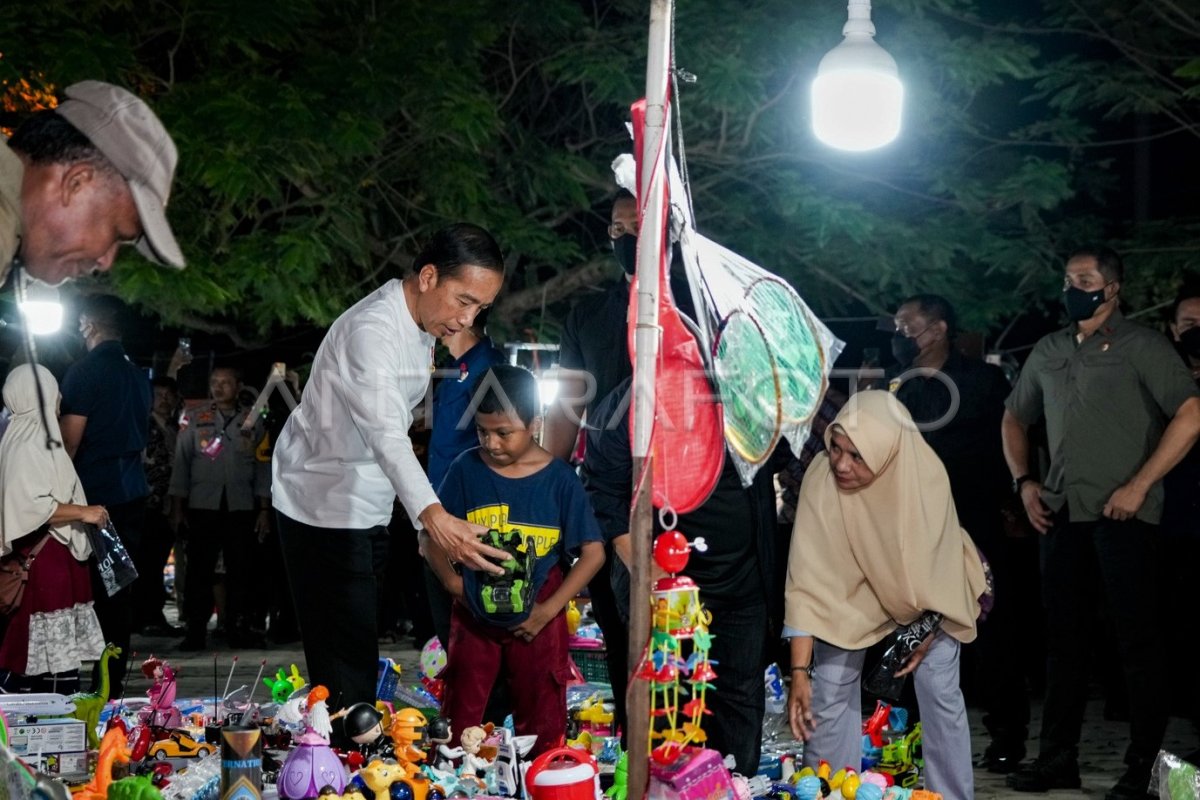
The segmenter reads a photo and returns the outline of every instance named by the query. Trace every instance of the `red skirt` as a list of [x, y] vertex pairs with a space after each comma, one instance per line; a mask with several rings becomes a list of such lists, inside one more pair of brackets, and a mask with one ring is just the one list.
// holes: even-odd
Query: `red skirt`
[[[0, 668], [22, 675], [57, 673], [79, 668], [82, 661], [98, 659], [104, 646], [103, 635], [92, 606], [91, 580], [88, 561], [77, 561], [66, 546], [51, 536], [32, 563], [27, 584], [19, 608], [7, 619], [0, 647]], [[40, 531], [16, 541], [15, 551], [28, 553], [45, 533]]]

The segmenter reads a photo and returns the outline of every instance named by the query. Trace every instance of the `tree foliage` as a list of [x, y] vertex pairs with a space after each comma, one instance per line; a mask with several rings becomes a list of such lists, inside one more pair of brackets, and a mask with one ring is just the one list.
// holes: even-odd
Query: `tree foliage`
[[[91, 0], [52, 0], [0, 9], [0, 79], [52, 88], [90, 77], [130, 85], [150, 100], [176, 138], [182, 157], [169, 213], [190, 262], [183, 273], [165, 272], [130, 257], [111, 275], [117, 291], [172, 321], [255, 341], [299, 323], [325, 325], [358, 297], [407, 268], [423, 239], [441, 225], [464, 218], [492, 228], [508, 255], [511, 276], [494, 319], [510, 330], [531, 326], [552, 340], [567, 297], [616, 275], [603, 231], [614, 183], [607, 165], [631, 146], [623, 125], [644, 84], [647, 3], [636, 0]], [[1193, 136], [1198, 62], [1172, 54], [1195, 52], [1196, 20], [1169, 4], [1072, 0], [1026, 11], [970, 0], [898, 0], [875, 4], [879, 40], [899, 61], [908, 91], [903, 138], [881, 154], [849, 156], [826, 149], [807, 132], [807, 88], [820, 56], [839, 41], [845, 4], [757, 0], [678, 0], [677, 66], [699, 76], [677, 98], [696, 216], [703, 232], [791, 279], [820, 313], [861, 306], [882, 312], [907, 292], [939, 291], [957, 302], [969, 327], [994, 326], [1056, 291], [1055, 272], [1066, 247], [1089, 236], [1119, 236], [1160, 278], [1181, 266], [1159, 251], [1195, 242], [1190, 222], [1160, 220], [1132, 226], [1111, 218], [1114, 164], [1125, 152], [1103, 140], [1133, 115], [1150, 120], [1150, 136]], [[1148, 301], [1163, 294], [1154, 281], [1143, 281], [1139, 296]]]

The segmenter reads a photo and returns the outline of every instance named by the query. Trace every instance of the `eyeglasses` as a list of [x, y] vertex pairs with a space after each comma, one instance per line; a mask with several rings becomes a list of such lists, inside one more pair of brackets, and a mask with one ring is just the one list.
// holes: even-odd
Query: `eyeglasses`
[[611, 239], [617, 239], [627, 234], [638, 236], [638, 226], [636, 222], [627, 225], [620, 222], [615, 222], [609, 225], [608, 231]]
[[933, 323], [928, 324], [923, 328], [913, 333], [912, 327], [909, 323], [897, 321], [895, 323], [895, 332], [901, 334], [907, 338], [915, 339], [921, 335], [931, 327]]
[[1088, 292], [1102, 290], [1116, 281], [1108, 281], [1097, 286], [1097, 280], [1087, 276], [1075, 279], [1068, 275], [1064, 277], [1062, 289], [1064, 292], [1073, 287]]

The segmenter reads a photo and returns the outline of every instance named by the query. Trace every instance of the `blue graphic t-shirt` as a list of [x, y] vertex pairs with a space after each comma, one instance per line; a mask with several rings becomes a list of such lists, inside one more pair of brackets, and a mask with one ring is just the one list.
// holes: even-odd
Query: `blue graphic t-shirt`
[[519, 624], [527, 618], [535, 597], [555, 564], [563, 564], [564, 570], [579, 553], [583, 543], [604, 540], [579, 477], [566, 463], [556, 458], [533, 475], [509, 479], [484, 464], [478, 447], [463, 453], [452, 463], [438, 492], [443, 507], [452, 515], [495, 530], [495, 540], [484, 538], [487, 543], [510, 551], [505, 576], [497, 578], [464, 567], [464, 599], [475, 618], [505, 628]]

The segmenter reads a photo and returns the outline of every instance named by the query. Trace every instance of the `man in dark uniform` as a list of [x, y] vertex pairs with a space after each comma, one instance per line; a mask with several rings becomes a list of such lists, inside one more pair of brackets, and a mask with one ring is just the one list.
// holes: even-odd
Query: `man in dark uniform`
[[[635, 196], [621, 189], [613, 202], [608, 232], [615, 257], [622, 269], [622, 275], [597, 301], [590, 298], [577, 302], [567, 317], [560, 344], [558, 401], [548, 410], [545, 425], [545, 447], [554, 456], [569, 461], [576, 449], [582, 418], [588, 428], [592, 427], [597, 407], [616, 386], [632, 375], [627, 326], [630, 286], [636, 267], [638, 231], [638, 210]], [[627, 678], [628, 631], [618, 612], [611, 587], [612, 551], [609, 547], [605, 564], [588, 585], [594, 615], [604, 635], [608, 668], [614, 696], [616, 725], [624, 731]], [[674, 297], [684, 314], [691, 313], [691, 298], [682, 275], [673, 270], [671, 280]]]
[[[79, 317], [79, 329], [89, 353], [69, 369], [63, 381], [60, 425], [65, 449], [72, 459], [89, 502], [106, 506], [117, 536], [131, 556], [138, 553], [149, 491], [142, 455], [149, 437], [151, 390], [147, 376], [128, 359], [121, 342], [127, 308], [117, 297], [96, 294], [83, 301]], [[107, 640], [122, 648], [122, 655], [109, 664], [111, 686], [122, 686], [128, 657], [133, 618], [133, 596], [137, 582], [109, 598], [93, 562], [93, 589], [95, 609]], [[99, 685], [99, 666], [93, 671], [93, 681]]]
[[[882, 387], [890, 391], [906, 406], [929, 444], [946, 467], [959, 520], [991, 563], [999, 592], [1016, 594], [1015, 570], [1019, 543], [1006, 540], [1001, 509], [1009, 497], [1009, 481], [999, 440], [996, 434], [1010, 387], [1000, 368], [963, 354], [953, 345], [957, 332], [957, 318], [951, 303], [935, 294], [921, 294], [905, 299], [894, 315], [893, 353], [897, 362], [886, 371]], [[977, 641], [972, 644], [985, 714], [984, 723], [992, 739], [979, 765], [997, 773], [1013, 772], [1024, 757], [1030, 708], [1020, 655], [1024, 652], [1016, 604], [999, 603], [979, 628]]]
[[230, 368], [215, 368], [210, 376], [211, 403], [188, 413], [178, 437], [170, 486], [172, 526], [186, 529], [188, 568], [184, 613], [189, 631], [179, 649], [193, 651], [204, 649], [207, 624], [212, 613], [214, 573], [218, 555], [223, 553], [226, 570], [226, 622], [228, 641], [233, 648], [259, 644], [249, 629], [248, 599], [253, 573], [250, 557], [255, 536], [268, 532], [270, 524], [270, 463], [256, 459], [256, 449], [265, 437], [261, 417], [248, 426], [244, 424], [253, 410], [239, 405], [237, 399], [242, 386], [239, 372]]

